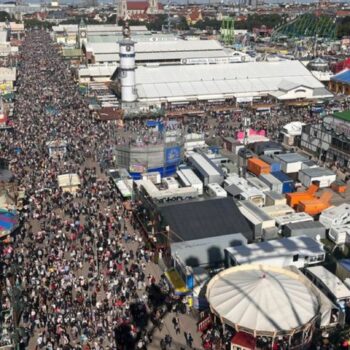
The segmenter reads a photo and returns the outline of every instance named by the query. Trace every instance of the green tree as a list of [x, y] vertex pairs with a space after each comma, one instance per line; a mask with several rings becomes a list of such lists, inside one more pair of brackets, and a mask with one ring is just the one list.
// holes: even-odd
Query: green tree
[[221, 26], [221, 21], [207, 17], [205, 17], [202, 21], [198, 21], [197, 23], [193, 25], [193, 27], [202, 30], [220, 30]]
[[7, 20], [10, 21], [11, 19], [11, 18], [10, 14], [4, 11], [0, 11], [0, 22], [6, 22]]
[[53, 24], [49, 22], [45, 21], [41, 21], [36, 19], [25, 19], [24, 22], [25, 28], [39, 28], [52, 29]]
[[345, 36], [349, 36], [350, 34], [350, 16], [347, 16], [341, 19], [340, 19], [337, 25], [337, 30], [336, 34], [338, 38], [341, 38]]

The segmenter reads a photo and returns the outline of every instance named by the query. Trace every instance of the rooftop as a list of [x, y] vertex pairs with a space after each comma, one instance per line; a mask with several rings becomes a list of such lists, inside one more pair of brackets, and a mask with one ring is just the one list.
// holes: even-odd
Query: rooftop
[[260, 264], [279, 265], [283, 264], [285, 259], [298, 254], [302, 256], [319, 255], [325, 254], [322, 243], [320, 243], [313, 239], [307, 236], [299, 236], [295, 237], [283, 238], [277, 240], [267, 241], [258, 243], [226, 248], [226, 249], [235, 259], [239, 265], [246, 264]]
[[245, 219], [238, 209], [232, 198], [216, 198], [206, 200], [190, 201], [159, 206], [160, 213], [166, 225], [170, 225], [170, 233], [172, 242], [177, 242], [200, 239], [231, 234], [240, 233], [244, 235], [248, 240], [252, 240], [252, 233]]
[[334, 117], [338, 119], [344, 120], [345, 121], [350, 122], [350, 110], [347, 111], [339, 112], [334, 113]]

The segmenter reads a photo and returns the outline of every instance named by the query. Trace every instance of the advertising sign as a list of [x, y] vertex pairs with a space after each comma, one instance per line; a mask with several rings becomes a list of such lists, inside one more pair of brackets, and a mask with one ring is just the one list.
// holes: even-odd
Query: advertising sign
[[181, 160], [181, 148], [178, 146], [173, 146], [175, 147], [166, 148], [165, 151], [165, 162], [167, 165], [172, 164], [176, 164], [180, 162]]

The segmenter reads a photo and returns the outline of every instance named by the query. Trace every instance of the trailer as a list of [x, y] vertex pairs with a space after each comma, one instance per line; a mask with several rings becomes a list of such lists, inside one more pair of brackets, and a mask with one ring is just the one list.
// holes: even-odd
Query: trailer
[[331, 227], [331, 228], [328, 233], [328, 238], [332, 241], [338, 245], [342, 245], [350, 242], [350, 224], [345, 224], [347, 225], [335, 226]]
[[295, 191], [294, 181], [284, 173], [280, 171], [279, 172], [275, 172], [271, 173], [272, 175], [280, 181], [282, 182], [282, 193], [291, 193]]
[[268, 265], [280, 267], [294, 266], [297, 268], [303, 268], [307, 266], [317, 264], [325, 260], [326, 253], [324, 249], [323, 244], [307, 236], [301, 236], [297, 237], [283, 238], [276, 240], [243, 245], [234, 247], [229, 247], [225, 249], [225, 263], [227, 267], [247, 264]]
[[350, 204], [346, 203], [344, 203], [338, 206], [334, 207], [332, 207], [327, 209], [322, 212], [319, 218], [319, 221], [328, 229], [329, 229], [334, 226], [340, 226], [348, 224], [350, 224]]
[[277, 235], [277, 228], [276, 230], [275, 220], [256, 205], [250, 201], [244, 200], [239, 203], [239, 209], [248, 222], [253, 231], [254, 235], [254, 240], [263, 240], [266, 233], [266, 230], [268, 230], [268, 235], [271, 236], [272, 234], [271, 230], [275, 230]]
[[264, 192], [266, 197], [265, 204], [267, 206], [275, 205], [279, 205], [286, 204], [286, 197], [280, 193], [273, 191], [266, 191], [268, 192]]
[[319, 167], [315, 168], [310, 168], [302, 169], [299, 173], [299, 177], [298, 177], [301, 183], [306, 187], [310, 186], [315, 181], [319, 182], [319, 188], [323, 188], [330, 187], [333, 182], [336, 181], [336, 174], [332, 171], [329, 169], [322, 167]]
[[194, 152], [189, 156], [188, 160], [191, 165], [194, 169], [194, 170], [202, 181], [205, 186], [211, 183], [215, 183], [222, 184], [224, 179], [224, 175], [221, 169], [212, 162], [207, 156]]
[[275, 191], [279, 193], [282, 193], [283, 186], [282, 182], [275, 177], [271, 174], [263, 174], [261, 175], [260, 175], [259, 179], [266, 184], [271, 189], [269, 190]]

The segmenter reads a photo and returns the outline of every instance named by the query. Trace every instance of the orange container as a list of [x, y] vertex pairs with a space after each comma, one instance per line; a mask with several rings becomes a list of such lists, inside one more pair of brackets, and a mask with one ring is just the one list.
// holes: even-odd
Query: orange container
[[345, 182], [341, 181], [336, 181], [331, 184], [331, 189], [336, 192], [339, 193], [344, 193], [346, 192], [347, 186]]
[[294, 209], [296, 209], [299, 203], [302, 201], [314, 199], [314, 195], [317, 191], [318, 190], [318, 186], [314, 184], [312, 184], [308, 189], [308, 190], [304, 192], [300, 192], [288, 193], [286, 194], [287, 204], [293, 208]]
[[300, 212], [305, 212], [310, 215], [313, 216], [320, 214], [320, 213], [331, 206], [330, 201], [332, 196], [332, 192], [324, 192], [320, 198], [315, 198], [310, 200], [306, 200], [300, 201], [300, 202], [297, 207], [297, 211]]
[[257, 176], [261, 175], [262, 174], [266, 174], [270, 173], [271, 169], [270, 170], [270, 165], [264, 162], [258, 158], [253, 157], [253, 158], [248, 159], [247, 166], [247, 170], [256, 175]]

